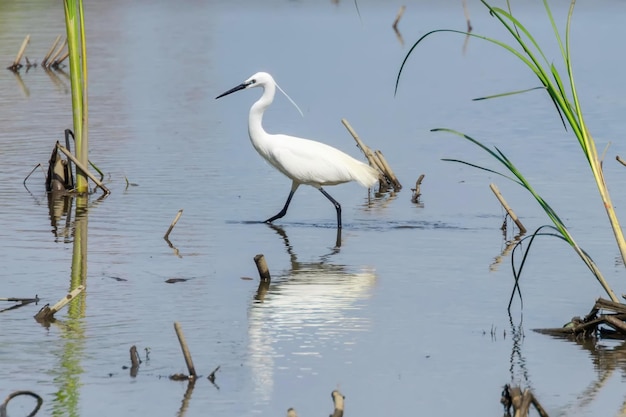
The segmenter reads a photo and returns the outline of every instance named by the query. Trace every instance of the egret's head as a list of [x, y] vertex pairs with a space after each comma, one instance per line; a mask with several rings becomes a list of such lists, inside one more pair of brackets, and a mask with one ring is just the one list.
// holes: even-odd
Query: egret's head
[[242, 83], [235, 87], [227, 91], [216, 97], [218, 99], [225, 96], [235, 92], [243, 89], [269, 85], [277, 85], [271, 75], [265, 72], [258, 72], [248, 79]]

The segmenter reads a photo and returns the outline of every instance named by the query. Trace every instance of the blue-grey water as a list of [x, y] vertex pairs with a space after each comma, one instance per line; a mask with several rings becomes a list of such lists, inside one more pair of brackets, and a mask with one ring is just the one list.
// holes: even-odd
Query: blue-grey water
[[[85, 4], [89, 63], [89, 158], [103, 170], [112, 195], [99, 203], [93, 195], [87, 215], [88, 243], [86, 289], [72, 309], [57, 313], [58, 322], [43, 328], [32, 317], [44, 303], [54, 303], [70, 290], [75, 210], [50, 216], [41, 169], [21, 184], [36, 163], [46, 165], [53, 147], [72, 122], [68, 71], [47, 73], [38, 67], [18, 74], [0, 69], [0, 242], [2, 253], [0, 297], [40, 297], [42, 303], [0, 313], [0, 399], [17, 390], [33, 390], [44, 398], [42, 415], [280, 416], [293, 406], [302, 417], [331, 412], [330, 391], [338, 388], [346, 397], [346, 416], [500, 414], [499, 393], [506, 382], [532, 388], [550, 415], [619, 415], [625, 402], [622, 343], [602, 341], [588, 347], [533, 333], [534, 328], [559, 327], [576, 315], [584, 315], [604, 292], [570, 248], [553, 238], [536, 241], [522, 278], [523, 310], [516, 298], [511, 317], [506, 309], [513, 283], [501, 226], [505, 214], [487, 186], [494, 181], [531, 232], [548, 220], [524, 190], [504, 178], [440, 159], [457, 158], [499, 169], [488, 156], [455, 136], [429, 131], [442, 126], [462, 131], [503, 150], [566, 221], [579, 244], [593, 256], [617, 294], [623, 291], [624, 270], [590, 171], [573, 135], [563, 129], [552, 104], [541, 91], [474, 103], [471, 98], [534, 87], [539, 83], [520, 62], [489, 43], [450, 34], [435, 35], [420, 45], [409, 59], [394, 96], [395, 77], [408, 50], [421, 35], [438, 28], [466, 29], [462, 2], [410, 1], [399, 24], [400, 38], [391, 27], [400, 4], [365, 1], [313, 2], [278, 0], [269, 1], [99, 2], [86, 0]], [[256, 154], [247, 137], [247, 111], [261, 91], [243, 91], [216, 101], [215, 97], [260, 70], [268, 71], [304, 111], [304, 118], [280, 94], [265, 116], [265, 129], [324, 141], [362, 159], [341, 119], [346, 118], [369, 146], [382, 150], [404, 187], [399, 193], [376, 196], [353, 183], [326, 189], [343, 205], [342, 248], [335, 250], [335, 210], [314, 188], [301, 187], [277, 228], [258, 223], [281, 209], [291, 183]], [[626, 87], [623, 78], [624, 2], [578, 2], [573, 18], [571, 39], [575, 78], [588, 125], [605, 157], [604, 170], [619, 215], [623, 213], [626, 171], [614, 158], [626, 154], [623, 140]], [[9, 66], [26, 33], [32, 38], [25, 55], [39, 63], [56, 36], [65, 32], [61, 3], [32, 1], [0, 3], [0, 65]], [[540, 2], [512, 6], [544, 47], [549, 60], [562, 67], [558, 48]], [[168, 381], [168, 375], [187, 371], [172, 324], [180, 322], [201, 378], [186, 398], [187, 383]], [[474, 32], [508, 40], [507, 35], [478, 1], [467, 1]], [[272, 274], [272, 284], [260, 301], [257, 297], [258, 276], [253, 257], [263, 252]], [[127, 369], [130, 345], [136, 345], [144, 361], [134, 379]], [[9, 415], [27, 415], [31, 402], [15, 399]], [[171, 234], [172, 249], [162, 237], [179, 209], [185, 211]], [[411, 203], [411, 189], [423, 173], [421, 206]], [[553, 9], [559, 27], [565, 27], [567, 5], [560, 2]], [[205, 377], [219, 365], [215, 387]], [[166, 279], [187, 279], [171, 285]]]

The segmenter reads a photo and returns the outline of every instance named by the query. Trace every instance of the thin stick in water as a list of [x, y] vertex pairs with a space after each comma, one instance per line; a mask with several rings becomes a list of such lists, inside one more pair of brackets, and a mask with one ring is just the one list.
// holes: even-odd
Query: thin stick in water
[[398, 24], [405, 11], [406, 7], [405, 5], [402, 5], [399, 10], [392, 26], [394, 30], [398, 31], [397, 26]]
[[164, 237], [165, 240], [168, 240], [169, 235], [175, 226], [182, 215], [183, 211], [183, 209], [180, 209], [174, 219], [171, 223]]
[[22, 66], [20, 63], [21, 60], [27, 46], [30, 40], [30, 35], [27, 35], [24, 40], [20, 48], [12, 65], [12, 66], [8, 67], [8, 69], [10, 69], [14, 71], [18, 70]]
[[106, 195], [110, 194], [110, 190], [105, 186], [81, 163], [74, 156], [71, 152], [64, 147], [57, 141], [57, 148], [62, 152], [81, 170], [100, 188], [101, 188]]
[[71, 301], [86, 288], [82, 285], [80, 285], [77, 287], [58, 302], [52, 307], [50, 307], [47, 305], [45, 306], [34, 316], [36, 320], [41, 321], [49, 320], [53, 318], [54, 314], [57, 312]]
[[343, 117], [341, 121], [357, 143], [357, 145], [361, 150], [364, 154], [368, 160], [371, 166], [378, 168], [377, 164], [369, 147], [364, 144], [359, 137], [347, 120]]
[[394, 186], [394, 191], [399, 191], [402, 187], [402, 186], [394, 173], [384, 157], [384, 156], [380, 150], [378, 150], [374, 152], [381, 162], [384, 168], [384, 171], [387, 176], [391, 181]]
[[174, 326], [184, 357], [188, 369], [189, 375], [189, 379], [194, 379], [197, 377], [191, 356], [180, 325], [178, 322], [174, 322]]
[[54, 63], [61, 53], [67, 44], [67, 39], [65, 39], [64, 43], [57, 49], [50, 59], [46, 68], [50, 68]]
[[50, 57], [57, 46], [61, 39], [61, 35], [58, 35], [55, 40], [51, 47], [40, 64], [44, 67], [47, 67], [47, 63], [50, 58]]
[[518, 227], [520, 231], [520, 234], [525, 234], [527, 230], [526, 229], [512, 209], [505, 200], [501, 194], [499, 190], [495, 184], [491, 183], [490, 187], [492, 191], [501, 204], [508, 214]]

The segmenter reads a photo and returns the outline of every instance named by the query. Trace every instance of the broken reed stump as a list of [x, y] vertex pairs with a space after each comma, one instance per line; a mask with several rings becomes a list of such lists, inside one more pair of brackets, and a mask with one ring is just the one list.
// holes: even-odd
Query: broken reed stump
[[130, 349], [130, 361], [131, 359], [130, 375], [133, 379], [137, 376], [139, 368], [140, 363], [141, 365], [141, 360], [137, 351], [136, 345], [132, 345]]
[[131, 366], [134, 367], [138, 367], [141, 363], [137, 349], [135, 345], [132, 345], [130, 349], [130, 354]]
[[[195, 380], [197, 376], [189, 350], [183, 334], [182, 329], [179, 323], [175, 321], [174, 326], [183, 354], [186, 364], [188, 369], [189, 375], [187, 379], [191, 380]], [[172, 379], [177, 379], [175, 374], [169, 378]]]
[[333, 390], [331, 394], [333, 400], [334, 406], [334, 410], [330, 417], [341, 417], [343, 416], [344, 408], [344, 403], [345, 397], [337, 390]]
[[370, 166], [376, 168], [382, 176], [379, 180], [379, 192], [383, 192], [388, 189], [393, 188], [395, 192], [400, 190], [402, 186], [382, 154], [382, 152], [378, 150], [374, 152], [366, 145], [362, 141], [347, 120], [343, 117], [342, 123], [353, 137], [357, 144], [368, 160]]
[[269, 270], [263, 254], [257, 254], [254, 258], [255, 263], [257, 267], [261, 281], [267, 282], [271, 282], [271, 278]]
[[79, 294], [86, 288], [82, 285], [80, 285], [77, 287], [58, 302], [54, 306], [50, 308], [48, 303], [34, 316], [35, 320], [39, 322], [43, 322], [50, 321], [54, 319], [53, 315], [75, 298]]
[[512, 209], [505, 200], [504, 198], [495, 184], [491, 183], [490, 188], [505, 210], [510, 217], [515, 223], [518, 227], [520, 231], [520, 234], [524, 234], [528, 231], [526, 229]]
[[557, 328], [537, 329], [533, 329], [538, 333], [561, 337], [573, 337], [576, 339], [588, 339], [597, 337], [626, 340], [626, 304], [624, 304], [601, 298], [598, 298], [591, 310], [585, 317], [574, 317], [566, 324], [562, 327]]
[[263, 254], [257, 254], [254, 258], [255, 263], [260, 277], [260, 279], [256, 295], [254, 296], [255, 300], [262, 302], [264, 299], [267, 292], [268, 292], [271, 281], [271, 278], [269, 270]]
[[43, 403], [43, 399], [37, 394], [31, 391], [23, 390], [19, 391], [16, 391], [10, 394], [9, 395], [0, 406], [0, 417], [7, 417], [7, 407], [10, 401], [14, 398], [18, 396], [27, 395], [33, 397], [37, 400], [37, 404], [33, 410], [28, 416], [29, 417], [35, 416], [41, 407]]
[[412, 192], [412, 196], [411, 201], [414, 203], [419, 203], [419, 198], [421, 195], [421, 189], [420, 191], [421, 184], [425, 176], [424, 174], [421, 174], [418, 178], [416, 182], [415, 186], [416, 187], [411, 189]]
[[506, 384], [502, 392], [501, 402], [505, 409], [507, 415], [511, 415], [510, 410], [512, 406], [514, 413], [512, 414], [516, 417], [528, 417], [531, 404], [535, 409], [540, 417], [548, 417], [547, 413], [529, 389], [522, 390], [520, 387], [512, 387]]

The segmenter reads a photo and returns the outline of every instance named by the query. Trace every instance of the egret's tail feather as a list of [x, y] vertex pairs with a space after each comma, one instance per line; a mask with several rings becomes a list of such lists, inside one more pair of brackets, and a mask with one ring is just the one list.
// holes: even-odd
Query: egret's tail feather
[[366, 164], [361, 163], [360, 169], [354, 171], [354, 178], [358, 183], [367, 188], [373, 187], [379, 180], [379, 174], [378, 170]]

